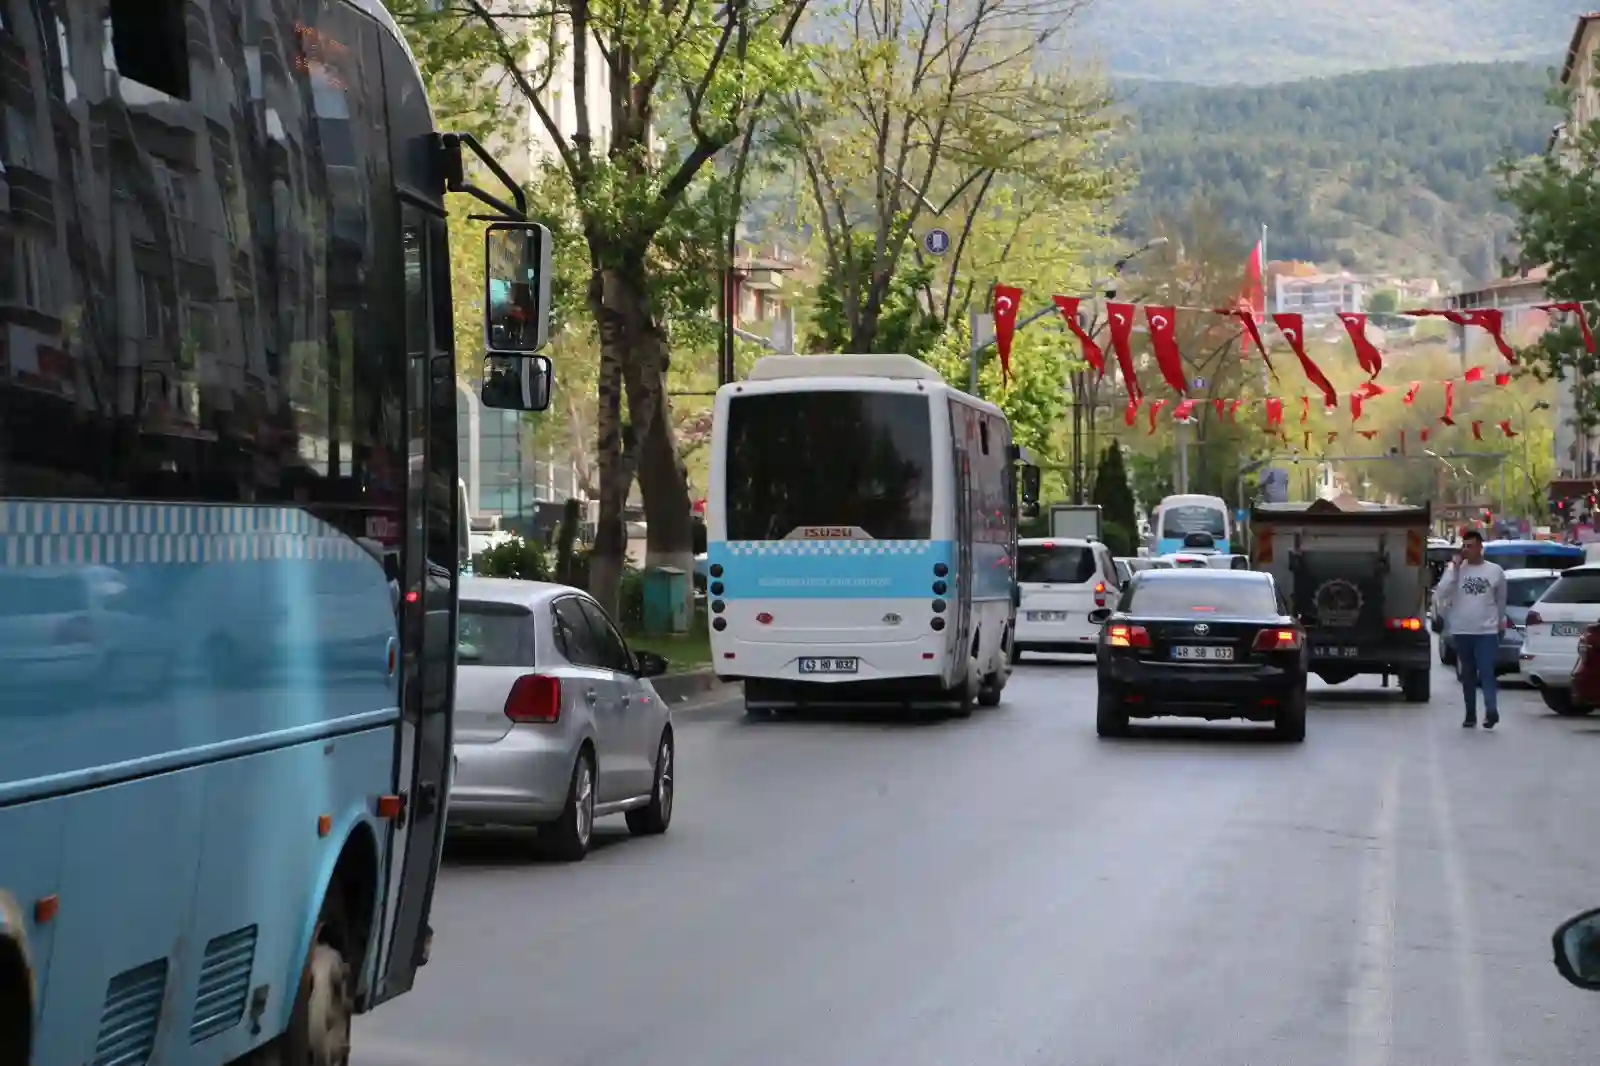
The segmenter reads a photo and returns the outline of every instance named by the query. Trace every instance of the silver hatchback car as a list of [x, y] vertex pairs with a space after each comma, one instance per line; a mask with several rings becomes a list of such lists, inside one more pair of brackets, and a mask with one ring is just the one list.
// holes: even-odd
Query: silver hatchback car
[[449, 827], [533, 826], [555, 856], [580, 861], [588, 851], [595, 818], [622, 812], [634, 834], [660, 834], [669, 827], [674, 799], [674, 740], [670, 712], [648, 679], [666, 672], [667, 660], [650, 652], [632, 652], [605, 612], [587, 593], [567, 585], [469, 576], [461, 580], [453, 776], [447, 816]]

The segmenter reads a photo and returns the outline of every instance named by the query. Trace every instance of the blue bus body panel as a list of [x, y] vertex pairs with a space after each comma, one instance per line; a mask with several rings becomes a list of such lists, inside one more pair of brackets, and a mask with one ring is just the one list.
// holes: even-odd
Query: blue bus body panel
[[707, 564], [723, 566], [723, 575], [710, 580], [723, 582], [725, 599], [930, 598], [935, 564], [955, 565], [955, 544], [950, 541], [899, 540], [795, 540], [709, 542]]
[[[235, 1058], [283, 1028], [327, 874], [357, 822], [372, 825], [379, 871], [387, 870], [388, 825], [373, 822], [373, 798], [394, 790], [398, 706], [396, 594], [379, 559], [342, 533], [297, 508], [0, 501], [0, 888], [14, 893], [29, 919], [26, 933], [39, 985], [37, 1066], [81, 1066], [129, 1052], [131, 1060], [206, 1066]], [[248, 998], [257, 987], [270, 987], [259, 1032], [251, 1032]], [[34, 901], [57, 895], [60, 912], [43, 924], [32, 919]], [[331, 818], [334, 831], [318, 835], [322, 816]]]

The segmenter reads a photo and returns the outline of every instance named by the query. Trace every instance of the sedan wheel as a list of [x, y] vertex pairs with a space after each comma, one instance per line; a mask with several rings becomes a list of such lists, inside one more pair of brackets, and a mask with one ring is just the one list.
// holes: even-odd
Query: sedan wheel
[[626, 817], [629, 830], [636, 835], [658, 835], [666, 831], [671, 821], [675, 791], [675, 778], [674, 749], [671, 731], [665, 731], [662, 736], [658, 748], [655, 776], [650, 802], [647, 806], [628, 811]]
[[595, 800], [593, 762], [588, 752], [584, 751], [578, 756], [574, 768], [566, 804], [561, 814], [553, 824], [541, 830], [541, 836], [547, 838], [551, 853], [556, 857], [570, 862], [581, 861], [588, 851], [592, 834]]

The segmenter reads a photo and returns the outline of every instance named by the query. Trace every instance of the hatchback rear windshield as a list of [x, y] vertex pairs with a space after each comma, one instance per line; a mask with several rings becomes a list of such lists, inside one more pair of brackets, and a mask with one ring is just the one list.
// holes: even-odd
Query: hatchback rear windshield
[[1600, 571], [1586, 571], [1581, 573], [1569, 573], [1562, 576], [1549, 588], [1539, 602], [1553, 604], [1587, 604], [1600, 603]]
[[1118, 610], [1140, 616], [1167, 617], [1188, 617], [1196, 614], [1216, 618], [1273, 618], [1280, 614], [1270, 585], [1263, 581], [1245, 581], [1221, 577], [1211, 578], [1198, 575], [1136, 581], [1124, 591]]
[[458, 646], [458, 660], [462, 665], [520, 667], [535, 666], [532, 631], [529, 612], [524, 608], [511, 604], [463, 601], [460, 606]]
[[1556, 579], [1552, 577], [1514, 579], [1507, 582], [1507, 607], [1531, 608]]
[[1018, 549], [1017, 581], [1024, 583], [1081, 584], [1094, 579], [1096, 574], [1096, 562], [1093, 550], [1084, 546], [1062, 545], [1021, 545]]

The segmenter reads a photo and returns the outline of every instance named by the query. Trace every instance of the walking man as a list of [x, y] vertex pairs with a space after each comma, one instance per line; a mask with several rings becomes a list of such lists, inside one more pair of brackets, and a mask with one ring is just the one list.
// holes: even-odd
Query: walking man
[[1484, 727], [1491, 729], [1498, 723], [1496, 664], [1499, 641], [1505, 626], [1507, 586], [1503, 568], [1483, 558], [1483, 537], [1476, 529], [1463, 533], [1460, 553], [1454, 558], [1434, 593], [1454, 645], [1465, 705], [1464, 729], [1477, 727], [1477, 690], [1482, 689], [1485, 708]]

